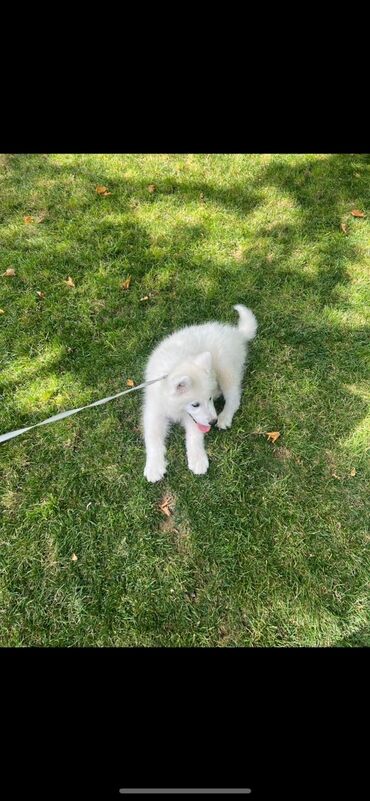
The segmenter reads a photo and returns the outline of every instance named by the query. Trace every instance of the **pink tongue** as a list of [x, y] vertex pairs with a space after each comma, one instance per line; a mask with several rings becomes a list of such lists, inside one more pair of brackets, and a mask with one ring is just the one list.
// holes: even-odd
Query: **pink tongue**
[[199, 430], [203, 433], [206, 433], [210, 431], [211, 426], [207, 425], [202, 425], [204, 424], [197, 423], [197, 426]]

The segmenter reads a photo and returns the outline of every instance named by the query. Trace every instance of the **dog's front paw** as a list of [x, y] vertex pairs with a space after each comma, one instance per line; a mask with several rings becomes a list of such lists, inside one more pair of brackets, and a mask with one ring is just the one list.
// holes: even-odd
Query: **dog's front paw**
[[189, 468], [194, 474], [199, 475], [204, 474], [207, 472], [209, 465], [208, 455], [204, 452], [197, 455], [188, 459], [188, 464]]
[[220, 429], [224, 430], [230, 427], [232, 422], [232, 418], [228, 414], [224, 414], [224, 412], [220, 412], [222, 413], [218, 416], [217, 427]]
[[147, 463], [144, 470], [144, 475], [149, 482], [154, 483], [160, 481], [164, 477], [166, 470], [165, 464]]

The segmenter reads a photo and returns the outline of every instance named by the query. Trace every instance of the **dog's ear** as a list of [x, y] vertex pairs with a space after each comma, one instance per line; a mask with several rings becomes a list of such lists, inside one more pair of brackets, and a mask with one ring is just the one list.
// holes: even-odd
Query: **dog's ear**
[[208, 351], [207, 351], [200, 354], [194, 359], [194, 363], [198, 366], [205, 370], [208, 374], [211, 370], [212, 366], [212, 357], [210, 352]]
[[185, 376], [174, 378], [172, 384], [173, 391], [177, 394], [181, 394], [187, 391], [191, 386], [191, 378], [186, 375]]

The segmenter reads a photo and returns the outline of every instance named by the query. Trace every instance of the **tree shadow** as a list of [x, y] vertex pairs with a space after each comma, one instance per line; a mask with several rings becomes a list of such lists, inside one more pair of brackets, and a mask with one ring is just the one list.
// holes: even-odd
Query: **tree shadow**
[[[284, 161], [262, 166], [248, 184], [242, 179], [223, 189], [212, 180], [179, 180], [175, 175], [159, 179], [155, 194], [148, 193], [146, 180], [112, 179], [110, 173], [84, 166], [80, 177], [89, 182], [92, 193], [99, 182], [108, 184], [113, 198], [101, 199], [73, 189], [75, 166], [52, 164], [48, 156], [35, 156], [28, 162], [18, 155], [9, 160], [4, 186], [10, 192], [7, 208], [9, 219], [28, 210], [13, 190], [13, 177], [29, 186], [31, 210], [38, 207], [37, 186], [46, 187], [51, 220], [45, 223], [48, 248], [42, 267], [45, 284], [61, 284], [52, 313], [34, 299], [28, 306], [11, 349], [5, 343], [9, 360], [39, 348], [41, 342], [58, 341], [63, 351], [52, 367], [62, 376], [71, 375], [91, 400], [121, 390], [123, 377], [140, 379], [147, 355], [160, 338], [183, 325], [208, 319], [232, 320], [231, 306], [238, 301], [253, 307], [259, 321], [259, 336], [253, 345], [240, 424], [251, 429], [261, 421], [284, 432], [291, 420], [302, 432], [304, 456], [298, 451], [293, 455], [304, 462], [296, 467], [303, 489], [294, 484], [298, 506], [313, 503], [319, 484], [327, 480], [327, 505], [344, 531], [350, 532], [364, 511], [353, 484], [336, 481], [328, 453], [338, 452], [337, 439], [346, 440], [366, 416], [367, 403], [348, 388], [356, 382], [367, 381], [366, 351], [370, 330], [364, 325], [347, 325], [345, 315], [349, 305], [344, 290], [351, 282], [350, 266], [362, 256], [358, 245], [339, 229], [344, 214], [348, 226], [360, 224], [350, 219], [350, 208], [366, 208], [369, 187], [353, 173], [367, 174], [369, 156], [333, 156], [320, 160], [309, 156], [297, 166]], [[358, 563], [355, 580], [338, 544], [331, 554], [331, 534], [317, 542], [317, 532], [312, 528], [293, 570], [273, 543], [273, 528], [252, 510], [264, 508], [266, 495], [289, 470], [257, 442], [239, 443], [240, 466], [235, 477], [242, 486], [243, 461], [253, 454], [253, 509], [249, 505], [247, 515], [266, 537], [255, 560], [261, 574], [273, 567], [279, 577], [282, 596], [287, 596], [300, 580], [312, 594], [310, 604], [319, 616], [323, 610], [345, 623], [350, 621], [352, 598], [333, 594], [332, 580], [344, 585], [354, 581], [355, 592], [362, 587], [366, 574], [361, 538], [353, 540], [354, 562]], [[263, 223], [252, 231], [251, 242], [239, 260], [222, 258], [216, 268], [202, 245], [210, 236], [206, 224], [174, 221], [169, 235], [153, 237], [135, 215], [135, 201], [150, 205], [159, 204], [165, 195], [184, 205], [195, 200], [232, 214], [241, 239], [251, 216], [264, 204], [263, 189], [272, 186], [290, 196], [297, 212], [294, 221]], [[209, 505], [210, 519], [216, 523], [223, 490], [215, 472], [210, 472], [210, 483], [193, 490]], [[46, 242], [21, 238], [9, 228], [9, 248], [15, 259], [20, 246], [35, 266]], [[49, 401], [46, 412], [34, 420], [19, 411], [8, 427], [24, 426], [61, 409]], [[71, 223], [62, 253], [52, 248], [59, 235], [58, 216]], [[357, 634], [341, 640], [335, 646], [368, 645], [369, 631], [366, 627]], [[235, 490], [235, 532], [245, 529], [245, 513], [238, 503], [239, 483]], [[138, 405], [127, 413], [117, 409], [117, 418], [138, 425], [140, 414]], [[65, 297], [64, 279], [68, 273], [76, 277], [77, 293]], [[224, 564], [224, 587], [231, 593], [235, 566]], [[126, 296], [119, 287], [119, 279], [132, 272], [133, 287]], [[197, 532], [197, 504], [188, 504], [189, 521]], [[156, 297], [140, 307], [140, 298], [158, 284]], [[50, 369], [42, 364], [34, 376], [43, 381]], [[173, 448], [176, 456], [183, 452], [182, 438], [175, 438]], [[71, 188], [71, 196], [61, 200], [62, 183]], [[62, 444], [54, 450], [55, 459], [65, 458]], [[88, 246], [88, 257], [81, 265], [81, 248]], [[316, 563], [310, 567], [309, 550], [316, 552]], [[12, 390], [23, 383], [21, 377], [12, 381]], [[31, 277], [25, 277], [25, 290], [30, 291]], [[79, 228], [79, 216], [87, 223]], [[328, 309], [338, 317], [325, 316]], [[284, 398], [293, 397], [290, 406]]]

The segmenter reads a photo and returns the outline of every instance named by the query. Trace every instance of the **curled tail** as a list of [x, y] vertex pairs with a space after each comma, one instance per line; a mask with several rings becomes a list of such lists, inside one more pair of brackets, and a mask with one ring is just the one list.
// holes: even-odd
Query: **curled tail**
[[243, 305], [238, 304], [233, 307], [239, 314], [239, 319], [238, 328], [239, 330], [247, 341], [253, 340], [256, 335], [257, 329], [257, 321], [255, 316], [251, 310]]

